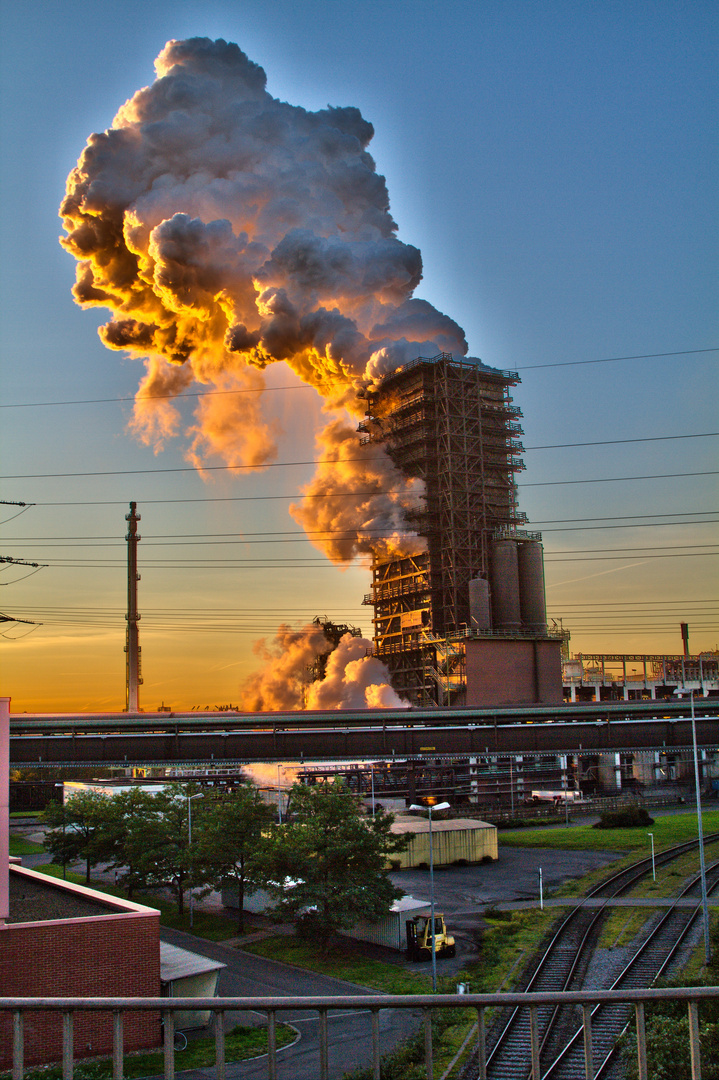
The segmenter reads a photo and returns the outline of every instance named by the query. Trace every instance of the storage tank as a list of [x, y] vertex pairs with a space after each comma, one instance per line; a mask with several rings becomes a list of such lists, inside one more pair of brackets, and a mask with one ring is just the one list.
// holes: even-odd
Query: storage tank
[[546, 633], [546, 610], [542, 544], [536, 541], [525, 541], [518, 544], [518, 568], [521, 618], [524, 629], [541, 633]]
[[491, 581], [493, 628], [497, 630], [512, 630], [521, 628], [521, 618], [517, 542], [513, 540], [495, 540], [492, 546], [491, 569]]
[[468, 584], [470, 619], [470, 629], [475, 630], [491, 630], [491, 620], [489, 590], [489, 581], [481, 576], [470, 580]]

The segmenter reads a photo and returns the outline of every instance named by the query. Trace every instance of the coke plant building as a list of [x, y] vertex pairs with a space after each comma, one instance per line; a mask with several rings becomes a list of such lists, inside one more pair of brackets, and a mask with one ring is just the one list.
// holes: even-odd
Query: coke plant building
[[395, 690], [414, 704], [489, 704], [561, 701], [561, 636], [547, 632], [541, 535], [525, 530], [526, 516], [518, 510], [515, 474], [523, 469], [520, 412], [509, 392], [520, 381], [517, 374], [488, 367], [477, 359], [442, 353], [432, 358], [419, 358], [383, 377], [373, 389], [366, 392], [367, 416], [359, 426], [363, 442], [379, 442], [404, 474], [424, 481], [424, 505], [411, 515], [418, 536], [417, 551], [400, 557], [374, 556], [372, 590], [364, 602], [372, 605], [376, 654], [388, 665]]

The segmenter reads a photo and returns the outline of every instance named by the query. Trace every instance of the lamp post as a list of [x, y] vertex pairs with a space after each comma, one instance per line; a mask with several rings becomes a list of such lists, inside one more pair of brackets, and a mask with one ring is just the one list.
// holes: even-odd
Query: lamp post
[[704, 929], [705, 960], [708, 965], [711, 958], [707, 893], [704, 851], [703, 830], [701, 802], [701, 793], [699, 775], [698, 753], [695, 718], [694, 697], [695, 692], [693, 688], [690, 692], [692, 735], [698, 827], [698, 836], [700, 867], [701, 889]]
[[188, 805], [188, 851], [190, 867], [189, 913], [190, 917], [189, 922], [191, 930], [193, 927], [193, 902], [192, 879], [192, 822], [191, 803], [194, 798], [202, 798], [204, 793], [199, 792], [194, 794], [186, 796]]
[[66, 826], [65, 815], [64, 792], [64, 783], [55, 783], [54, 786], [62, 789], [62, 809], [63, 813], [62, 820], [63, 848], [63, 879], [66, 879], [66, 849], [65, 845], [66, 841]]
[[430, 875], [430, 904], [431, 926], [431, 949], [432, 971], [432, 983], [433, 993], [437, 993], [436, 950], [435, 919], [434, 894], [433, 861], [432, 816], [432, 810], [437, 811], [449, 809], [450, 805], [447, 801], [431, 806], [410, 805], [410, 810], [427, 810], [429, 818], [429, 853]]

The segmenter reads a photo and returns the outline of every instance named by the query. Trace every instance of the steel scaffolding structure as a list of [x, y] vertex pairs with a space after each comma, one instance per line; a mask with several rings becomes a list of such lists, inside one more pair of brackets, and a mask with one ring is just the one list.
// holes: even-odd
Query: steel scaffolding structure
[[367, 417], [359, 426], [362, 442], [382, 442], [394, 463], [408, 476], [421, 478], [425, 484], [424, 505], [413, 514], [411, 522], [421, 538], [416, 554], [391, 560], [374, 558], [372, 591], [364, 600], [373, 606], [376, 653], [389, 665], [395, 688], [417, 703], [449, 703], [452, 697], [452, 674], [457, 672], [458, 657], [447, 638], [470, 626], [469, 581], [488, 574], [491, 542], [497, 534], [515, 535], [527, 517], [518, 511], [515, 473], [523, 468], [519, 407], [513, 405], [509, 390], [520, 382], [518, 374], [490, 368], [473, 358], [456, 358], [443, 352], [432, 358], [419, 358], [384, 377], [374, 389], [366, 393]]

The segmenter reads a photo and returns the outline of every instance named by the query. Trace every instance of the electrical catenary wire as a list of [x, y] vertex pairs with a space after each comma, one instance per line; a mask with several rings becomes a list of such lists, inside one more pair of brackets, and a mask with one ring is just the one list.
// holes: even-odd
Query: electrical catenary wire
[[[524, 483], [518, 481], [517, 488], [523, 488], [542, 486], [558, 486], [572, 484], [590, 484], [663, 479], [678, 479], [690, 477], [719, 475], [719, 470], [707, 470], [705, 471], [676, 473], [668, 474], [646, 474], [637, 476], [585, 478], [574, 480], [548, 481]], [[144, 498], [143, 507], [160, 505], [192, 504], [295, 500], [300, 497], [297, 492], [289, 494], [274, 495], [220, 496], [195, 497], [171, 499]], [[77, 500], [43, 501], [33, 504], [41, 507], [74, 506], [127, 506], [127, 500], [117, 499], [113, 500]], [[302, 499], [324, 499], [350, 496], [355, 498], [367, 495], [386, 494], [398, 494], [396, 490], [388, 489], [369, 492], [347, 492], [301, 495]]]
[[[351, 540], [357, 537], [375, 540], [389, 538], [393, 535], [380, 530], [324, 530], [303, 532], [269, 531], [258, 533], [200, 534], [173, 534], [143, 535], [142, 547], [206, 546], [310, 543], [325, 539], [338, 540]], [[25, 546], [54, 548], [71, 546], [96, 548], [119, 546], [124, 543], [120, 538], [112, 536], [66, 536], [62, 537], [15, 537], [12, 543], [20, 543]], [[707, 525], [715, 522], [703, 520], [691, 520], [675, 522], [643, 522], [627, 525], [590, 525], [556, 529], [545, 529], [543, 533], [569, 533], [583, 531], [602, 531], [618, 529], [628, 529], [685, 528], [692, 525]]]
[[[719, 346], [700, 349], [695, 349], [584, 360], [556, 362], [546, 364], [513, 366], [513, 371], [538, 370], [548, 368], [635, 361], [636, 360], [664, 358], [714, 353], [719, 351]], [[314, 389], [310, 385], [300, 383], [274, 387], [245, 388], [232, 390], [194, 391], [178, 394], [143, 394], [140, 400], [179, 400], [223, 395], [269, 393], [280, 391]], [[136, 400], [134, 396], [94, 399], [86, 399], [55, 401], [7, 403], [0, 404], [0, 409], [66, 406], [117, 403], [132, 403]]]
[[[8, 474], [0, 476], [2, 480], [60, 479], [88, 477], [123, 476], [127, 475], [140, 476], [179, 473], [196, 473], [196, 466], [179, 466], [150, 469], [108, 470], [34, 474]], [[541, 445], [523, 448], [523, 452], [557, 449], [562, 449], [647, 443], [716, 437], [719, 432], [699, 432], [682, 434], [592, 441], [586, 442]], [[352, 462], [367, 462], [367, 456], [314, 459], [298, 461], [264, 463], [261, 469], [301, 467], [320, 464], [340, 464]], [[257, 465], [202, 465], [203, 472], [236, 472], [257, 471]]]

